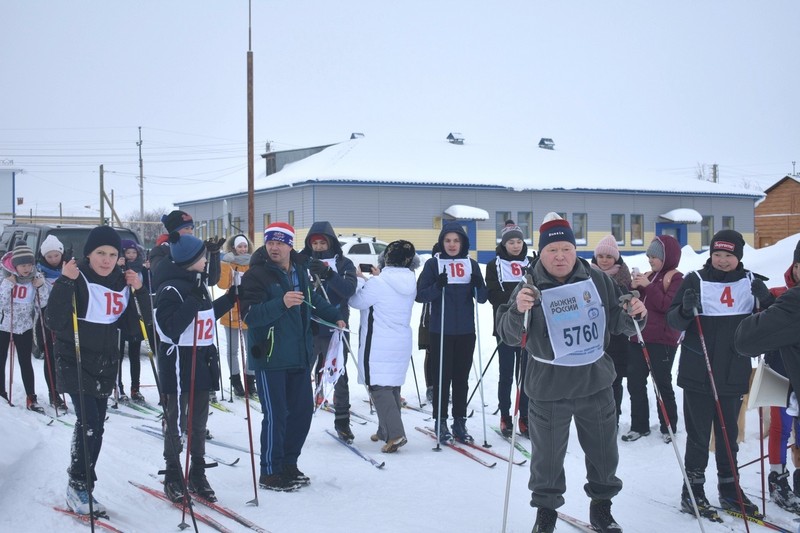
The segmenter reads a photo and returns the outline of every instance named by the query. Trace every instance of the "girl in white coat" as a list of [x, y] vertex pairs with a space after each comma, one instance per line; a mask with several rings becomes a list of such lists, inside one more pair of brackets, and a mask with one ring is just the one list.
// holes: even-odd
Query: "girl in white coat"
[[359, 272], [359, 288], [349, 301], [351, 307], [361, 310], [359, 358], [359, 382], [367, 385], [379, 419], [378, 432], [370, 438], [376, 442], [382, 439], [386, 443], [382, 448], [383, 453], [393, 453], [407, 442], [400, 412], [401, 406], [400, 389], [405, 380], [412, 351], [411, 311], [416, 295], [416, 280], [413, 270], [419, 266], [419, 260], [412, 242], [398, 240], [389, 244], [379, 260], [379, 266], [383, 260], [385, 267], [373, 269], [371, 278], [367, 279]]

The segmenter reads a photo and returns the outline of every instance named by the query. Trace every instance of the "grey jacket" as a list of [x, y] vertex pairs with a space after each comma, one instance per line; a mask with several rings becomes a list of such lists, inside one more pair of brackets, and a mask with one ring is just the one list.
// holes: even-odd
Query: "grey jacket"
[[[616, 376], [613, 362], [607, 353], [590, 365], [569, 367], [549, 364], [529, 357], [524, 385], [526, 394], [533, 400], [548, 401], [579, 398], [589, 396], [611, 385]], [[624, 311], [619, 303], [620, 290], [610, 277], [598, 270], [593, 269], [587, 261], [578, 258], [575, 268], [565, 283], [558, 282], [547, 273], [540, 260], [532, 266], [533, 283], [541, 290], [591, 279], [596, 287], [603, 304], [606, 315], [606, 331], [604, 335], [604, 346], [608, 346], [611, 334], [636, 335], [636, 330], [632, 318]], [[521, 283], [513, 292], [508, 302], [499, 307], [496, 320], [497, 333], [508, 346], [519, 346], [521, 342], [524, 314], [518, 311], [516, 305], [516, 295], [522, 286]], [[527, 352], [541, 359], [550, 360], [554, 357], [542, 308], [538, 305], [531, 310], [526, 347]], [[645, 322], [643, 318], [639, 323], [643, 329]]]

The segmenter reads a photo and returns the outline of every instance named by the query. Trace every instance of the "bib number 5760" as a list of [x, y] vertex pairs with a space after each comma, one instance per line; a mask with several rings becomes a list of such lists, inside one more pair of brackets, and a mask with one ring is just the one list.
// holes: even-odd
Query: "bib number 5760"
[[576, 326], [563, 329], [564, 341], [566, 346], [580, 345], [582, 342], [589, 343], [598, 339], [598, 328], [596, 323], [592, 323], [591, 325]]

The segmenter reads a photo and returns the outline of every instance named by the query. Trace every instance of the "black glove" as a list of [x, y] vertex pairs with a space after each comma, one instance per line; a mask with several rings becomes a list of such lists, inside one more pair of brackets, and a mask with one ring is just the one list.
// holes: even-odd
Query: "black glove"
[[684, 311], [692, 316], [694, 314], [693, 309], [697, 308], [699, 313], [699, 299], [697, 293], [693, 289], [689, 288], [684, 293], [682, 299], [682, 306]]
[[448, 284], [448, 278], [447, 273], [443, 272], [438, 275], [436, 282], [437, 288], [438, 286], [441, 290], [442, 289]]
[[751, 284], [751, 294], [757, 298], [759, 302], [763, 303], [768, 300], [771, 294], [765, 284], [761, 279], [754, 278]]
[[310, 273], [314, 276], [319, 276], [320, 279], [325, 279], [329, 278], [332, 273], [332, 269], [326, 264], [322, 261], [313, 257], [309, 262], [308, 268]]
[[238, 286], [234, 284], [232, 284], [229, 288], [227, 292], [227, 294], [231, 297], [229, 298], [235, 299], [238, 295]]
[[218, 238], [214, 237], [208, 239], [204, 242], [206, 249], [209, 253], [216, 253], [220, 251], [225, 242], [225, 238]]

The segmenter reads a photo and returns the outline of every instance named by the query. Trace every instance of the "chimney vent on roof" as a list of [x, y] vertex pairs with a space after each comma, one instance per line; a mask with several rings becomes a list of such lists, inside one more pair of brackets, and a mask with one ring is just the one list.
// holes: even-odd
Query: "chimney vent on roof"
[[356, 139], [364, 138], [366, 134], [358, 132], [352, 132], [350, 138], [351, 140]]
[[462, 145], [464, 144], [464, 137], [461, 133], [455, 132], [451, 132], [447, 137], [447, 139], [451, 144]]
[[553, 139], [549, 138], [541, 138], [538, 144], [539, 148], [550, 150], [554, 150], [555, 143], [554, 143]]

